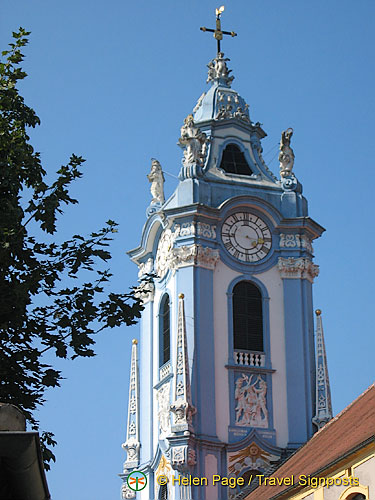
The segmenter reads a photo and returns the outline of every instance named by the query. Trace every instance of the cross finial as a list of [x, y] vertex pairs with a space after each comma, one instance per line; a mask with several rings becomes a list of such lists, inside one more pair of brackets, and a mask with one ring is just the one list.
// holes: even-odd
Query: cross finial
[[202, 27], [199, 29], [205, 32], [207, 31], [213, 33], [213, 37], [217, 40], [217, 54], [221, 53], [221, 49], [220, 42], [223, 38], [223, 35], [229, 35], [233, 37], [237, 36], [237, 33], [234, 32], [224, 31], [221, 30], [221, 15], [224, 10], [224, 6], [220, 6], [222, 7], [216, 9], [216, 30], [204, 27]]

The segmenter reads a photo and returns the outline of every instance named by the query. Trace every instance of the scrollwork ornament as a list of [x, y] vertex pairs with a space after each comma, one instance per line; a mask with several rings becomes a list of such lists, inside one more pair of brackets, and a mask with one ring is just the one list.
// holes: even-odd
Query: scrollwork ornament
[[281, 182], [281, 186], [284, 191], [296, 191], [298, 186], [298, 182], [296, 178], [292, 173], [289, 177], [282, 177]]
[[128, 485], [125, 482], [122, 486], [122, 499], [127, 500], [136, 498], [136, 491], [130, 489]]
[[176, 447], [172, 448], [172, 466], [174, 466], [174, 467], [183, 465], [185, 462], [185, 458], [186, 446], [178, 446], [180, 447]]

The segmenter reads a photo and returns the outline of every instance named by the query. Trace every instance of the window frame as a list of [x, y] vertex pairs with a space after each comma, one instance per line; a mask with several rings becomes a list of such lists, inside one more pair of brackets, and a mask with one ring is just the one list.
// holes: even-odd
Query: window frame
[[[263, 306], [262, 293], [258, 286], [249, 280], [241, 280], [234, 285], [232, 292], [232, 306], [233, 338], [233, 349], [239, 351], [255, 352], [264, 353], [265, 349], [264, 335]], [[253, 309], [257, 317], [251, 316], [248, 312], [249, 303], [252, 298], [248, 296], [249, 288], [246, 292], [247, 296], [243, 295], [241, 296], [236, 290], [241, 284], [245, 284], [250, 287], [256, 292], [258, 296], [254, 297], [255, 306]], [[261, 321], [257, 328], [258, 330], [253, 336], [254, 345], [250, 347], [249, 330], [249, 324], [253, 320]], [[239, 301], [241, 299], [246, 302], [246, 307], [247, 313], [246, 315], [238, 311], [240, 306]], [[246, 332], [241, 334], [239, 330], [239, 317], [246, 323]], [[245, 339], [246, 347], [239, 346], [241, 338]], [[261, 349], [256, 348], [261, 346]]]
[[[159, 309], [159, 368], [171, 361], [171, 304], [170, 295], [166, 292], [162, 297], [160, 302]], [[167, 335], [168, 331], [168, 359], [166, 359], [165, 352], [166, 351], [165, 342]], [[165, 327], [165, 317], [168, 312], [168, 328]], [[168, 311], [164, 311], [166, 304], [168, 304]]]

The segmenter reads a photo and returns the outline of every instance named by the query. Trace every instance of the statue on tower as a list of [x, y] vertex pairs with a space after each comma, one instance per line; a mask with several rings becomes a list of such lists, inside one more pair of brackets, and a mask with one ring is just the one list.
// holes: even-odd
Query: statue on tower
[[234, 76], [228, 76], [232, 72], [228, 68], [226, 62], [230, 60], [229, 58], [224, 58], [224, 54], [220, 51], [215, 59], [211, 60], [209, 64], [207, 65], [208, 69], [208, 74], [207, 83], [214, 81], [223, 80], [228, 87], [230, 87], [233, 80], [234, 80]]
[[280, 144], [280, 151], [279, 155], [280, 167], [280, 174], [281, 178], [287, 177], [291, 176], [295, 158], [293, 150], [290, 146], [291, 138], [293, 134], [293, 128], [289, 128], [282, 132]]
[[165, 199], [164, 194], [164, 183], [165, 179], [163, 173], [162, 168], [158, 160], [152, 158], [151, 172], [146, 176], [151, 184], [150, 190], [152, 197], [151, 203], [150, 204], [146, 211], [146, 215], [149, 217], [154, 213], [159, 211], [164, 203]]
[[151, 204], [155, 204], [159, 203], [161, 205], [165, 202], [164, 193], [164, 185], [165, 179], [163, 173], [162, 168], [158, 160], [152, 158], [151, 172], [146, 176], [151, 184], [150, 192], [151, 190], [152, 199]]
[[184, 124], [181, 128], [181, 135], [178, 141], [178, 145], [182, 148], [184, 148], [184, 154], [183, 165], [186, 167], [193, 165], [203, 166], [207, 151], [207, 146], [208, 140], [206, 134], [201, 132], [199, 128], [195, 126], [193, 115], [189, 114], [184, 120]]

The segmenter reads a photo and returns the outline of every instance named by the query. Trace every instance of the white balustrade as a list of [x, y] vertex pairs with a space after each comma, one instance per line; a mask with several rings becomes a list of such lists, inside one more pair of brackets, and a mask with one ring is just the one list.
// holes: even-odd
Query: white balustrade
[[172, 370], [172, 366], [170, 361], [167, 361], [165, 364], [160, 367], [159, 372], [159, 380], [163, 380], [166, 376], [170, 374]]
[[236, 365], [256, 367], [265, 367], [265, 354], [257, 352], [234, 350], [234, 361]]

